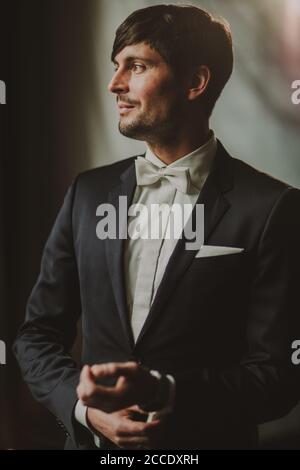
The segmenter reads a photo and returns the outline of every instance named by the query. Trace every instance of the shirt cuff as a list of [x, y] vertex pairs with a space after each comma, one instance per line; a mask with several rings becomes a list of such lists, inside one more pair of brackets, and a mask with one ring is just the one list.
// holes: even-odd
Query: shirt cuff
[[74, 414], [76, 420], [93, 434], [94, 440], [95, 445], [100, 448], [101, 447], [100, 442], [100, 437], [94, 433], [93, 429], [89, 426], [87, 419], [87, 409], [88, 407], [83, 404], [81, 400], [78, 400], [75, 406]]
[[[176, 383], [174, 377], [171, 375], [166, 375], [167, 378], [169, 382], [169, 389], [168, 400], [165, 406], [159, 410], [149, 412], [148, 415], [147, 422], [150, 422], [156, 419], [159, 419], [164, 416], [173, 412], [174, 406], [175, 397], [176, 389]], [[151, 371], [152, 375], [158, 376], [159, 373], [156, 371]]]

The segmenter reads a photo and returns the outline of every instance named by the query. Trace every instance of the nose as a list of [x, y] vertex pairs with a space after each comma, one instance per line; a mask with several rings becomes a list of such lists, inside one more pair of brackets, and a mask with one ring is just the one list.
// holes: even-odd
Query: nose
[[108, 90], [113, 93], [117, 94], [122, 93], [126, 93], [129, 91], [128, 80], [125, 73], [120, 70], [117, 70], [114, 74], [111, 80], [108, 85]]

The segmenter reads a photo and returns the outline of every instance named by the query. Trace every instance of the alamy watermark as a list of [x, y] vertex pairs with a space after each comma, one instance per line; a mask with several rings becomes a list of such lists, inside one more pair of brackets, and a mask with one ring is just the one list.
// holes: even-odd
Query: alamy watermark
[[299, 365], [300, 363], [300, 340], [294, 340], [292, 343], [291, 348], [295, 350], [294, 351], [291, 356], [291, 361], [293, 365]]
[[296, 80], [292, 82], [291, 88], [295, 90], [292, 94], [291, 96], [291, 100], [293, 104], [297, 105], [300, 104], [300, 80]]
[[2, 80], [0, 80], [0, 104], [6, 104], [6, 86], [4, 81]]
[[[186, 240], [185, 246], [186, 250], [199, 250], [204, 242], [204, 205], [202, 204], [184, 204], [175, 203], [171, 205], [154, 203], [147, 206], [140, 203], [132, 205], [128, 207], [126, 196], [120, 196], [118, 211], [114, 205], [108, 203], [100, 204], [97, 208], [96, 215], [101, 218], [96, 227], [96, 235], [100, 240], [109, 239], [130, 239], [156, 240], [160, 239], [175, 240], [181, 239], [184, 236]], [[193, 209], [195, 209], [194, 216], [192, 216]]]
[[4, 341], [0, 340], [0, 365], [5, 365], [6, 363], [6, 345]]

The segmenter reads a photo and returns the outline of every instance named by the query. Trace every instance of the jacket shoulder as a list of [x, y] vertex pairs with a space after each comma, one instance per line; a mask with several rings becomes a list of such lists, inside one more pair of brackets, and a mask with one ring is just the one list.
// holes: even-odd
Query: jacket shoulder
[[113, 163], [97, 167], [83, 172], [78, 175], [78, 180], [91, 182], [94, 180], [103, 179], [105, 178], [118, 179], [121, 175], [128, 167], [132, 165], [134, 161], [140, 155], [136, 155], [125, 159], [123, 159]]
[[134, 161], [140, 154], [110, 164], [88, 170], [83, 172], [78, 175], [75, 181], [76, 193], [83, 197], [88, 195], [97, 194], [99, 195], [99, 190], [103, 196], [104, 195], [110, 192], [113, 187], [117, 186], [120, 182], [120, 177], [128, 168], [134, 164]]
[[223, 172], [227, 173], [226, 180], [231, 180], [231, 184], [227, 184], [226, 198], [235, 212], [238, 220], [249, 221], [249, 227], [253, 225], [254, 216], [256, 225], [263, 227], [266, 221], [271, 214], [279, 208], [281, 214], [283, 206], [290, 217], [295, 212], [295, 208], [300, 211], [300, 190], [291, 186], [291, 185], [255, 168], [249, 164], [228, 154], [228, 153], [221, 145], [221, 157], [222, 163], [220, 167]]
[[300, 190], [281, 180], [276, 178], [269, 174], [259, 170], [239, 159], [231, 157], [232, 160], [234, 187], [250, 201], [259, 203], [276, 201], [284, 193], [291, 189], [293, 193], [300, 194]]

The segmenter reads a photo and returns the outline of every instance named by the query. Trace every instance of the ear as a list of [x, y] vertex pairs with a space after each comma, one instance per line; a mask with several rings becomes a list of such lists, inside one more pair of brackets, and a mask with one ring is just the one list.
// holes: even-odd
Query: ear
[[188, 100], [192, 101], [196, 99], [203, 94], [206, 89], [211, 78], [211, 73], [209, 68], [205, 65], [201, 65], [194, 71], [192, 76], [191, 78], [190, 85], [188, 91]]

